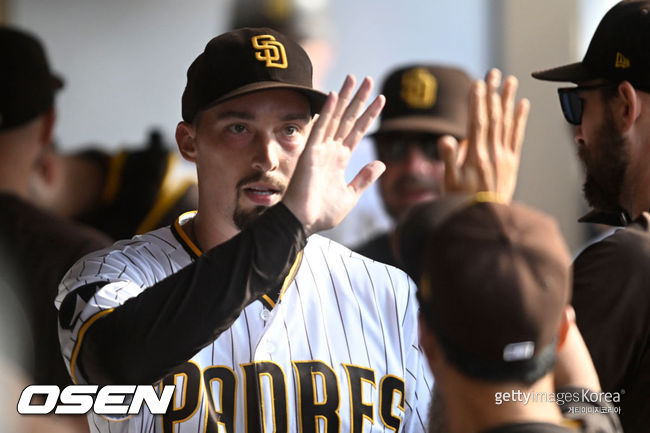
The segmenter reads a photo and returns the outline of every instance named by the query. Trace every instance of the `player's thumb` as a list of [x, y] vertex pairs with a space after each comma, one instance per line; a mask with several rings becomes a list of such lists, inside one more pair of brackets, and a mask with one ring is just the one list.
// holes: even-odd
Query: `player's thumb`
[[458, 180], [458, 151], [459, 145], [457, 140], [453, 137], [449, 135], [444, 135], [438, 141], [438, 152], [444, 164], [445, 169], [444, 173], [445, 183], [445, 190], [449, 191], [454, 190]]

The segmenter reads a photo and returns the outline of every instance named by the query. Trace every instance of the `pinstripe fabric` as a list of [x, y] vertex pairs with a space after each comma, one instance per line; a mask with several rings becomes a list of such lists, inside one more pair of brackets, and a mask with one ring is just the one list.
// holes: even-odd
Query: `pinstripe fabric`
[[[267, 310], [259, 300], [250, 304], [231, 327], [193, 357], [176, 377], [175, 408], [191, 404], [192, 396], [196, 397], [196, 407], [186, 407], [188, 418], [181, 422], [165, 423], [163, 416], [153, 416], [145, 409], [139, 414], [123, 420], [114, 421], [89, 413], [92, 432], [129, 432], [162, 431], [193, 432], [218, 431], [218, 426], [239, 432], [252, 431], [250, 411], [259, 406], [257, 416], [268, 431], [314, 431], [307, 410], [338, 399], [338, 408], [332, 416], [340, 419], [340, 432], [349, 432], [357, 409], [367, 404], [370, 415], [355, 425], [355, 431], [375, 432], [394, 431], [385, 423], [381, 408], [380, 394], [389, 401], [391, 414], [401, 421], [400, 432], [424, 432], [433, 381], [418, 347], [417, 322], [417, 303], [414, 296], [415, 285], [402, 271], [363, 257], [325, 238], [315, 235], [309, 238], [300, 267], [293, 281], [273, 310]], [[71, 331], [60, 329], [62, 350], [69, 369], [73, 368], [75, 346], [83, 326], [99, 312], [119, 306], [165, 277], [190, 264], [193, 259], [169, 228], [162, 228], [85, 257], [71, 269], [62, 282], [56, 303], [58, 308], [64, 297], [83, 285], [96, 282], [106, 282], [87, 303], [79, 297], [77, 301], [78, 321]], [[271, 374], [259, 374], [258, 395], [248, 395], [246, 365], [253, 363], [271, 368]], [[297, 361], [317, 360], [322, 368], [331, 369], [333, 375], [312, 373], [310, 380], [299, 380]], [[360, 400], [350, 394], [354, 378], [348, 374], [350, 367], [374, 375], [374, 383], [362, 380]], [[399, 407], [400, 392], [381, 387], [385, 377], [394, 377], [404, 381], [404, 412]], [[208, 372], [218, 372], [234, 376], [236, 385], [232, 394], [226, 394], [223, 379], [215, 380]], [[228, 399], [234, 400], [234, 425], [223, 421]], [[298, 390], [314, 385], [314, 400], [305, 404]], [[324, 417], [314, 416], [313, 422], [325, 428]], [[78, 384], [87, 382], [78, 371], [74, 373]], [[271, 391], [282, 388], [282, 381], [286, 393], [273, 395]], [[200, 379], [191, 387], [192, 375], [194, 371]], [[329, 419], [328, 428], [335, 432], [334, 418]], [[286, 401], [286, 413], [280, 413], [283, 406], [278, 399]]]

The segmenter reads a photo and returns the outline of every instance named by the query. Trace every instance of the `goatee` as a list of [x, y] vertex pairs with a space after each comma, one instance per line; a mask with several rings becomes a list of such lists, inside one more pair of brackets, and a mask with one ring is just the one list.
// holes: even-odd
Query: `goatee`
[[233, 218], [234, 223], [239, 230], [243, 230], [250, 226], [251, 223], [253, 222], [269, 208], [265, 206], [257, 206], [252, 209], [245, 210], [237, 208], [234, 213]]

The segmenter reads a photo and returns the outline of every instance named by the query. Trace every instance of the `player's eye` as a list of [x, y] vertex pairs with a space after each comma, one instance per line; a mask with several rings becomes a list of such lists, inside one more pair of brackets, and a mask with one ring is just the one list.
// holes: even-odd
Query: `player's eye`
[[245, 132], [246, 132], [246, 126], [242, 124], [233, 124], [228, 126], [228, 130], [232, 133], [237, 134], [241, 134]]
[[284, 128], [284, 134], [288, 136], [292, 136], [298, 134], [300, 130], [297, 126], [293, 125], [289, 125]]

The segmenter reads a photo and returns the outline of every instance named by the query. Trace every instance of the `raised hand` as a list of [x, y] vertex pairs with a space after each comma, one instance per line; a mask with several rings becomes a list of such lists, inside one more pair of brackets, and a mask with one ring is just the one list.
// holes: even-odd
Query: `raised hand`
[[355, 78], [348, 75], [338, 95], [334, 92], [330, 93], [320, 113], [313, 126], [305, 147], [284, 197], [283, 202], [303, 224], [307, 235], [331, 228], [340, 223], [357, 202], [363, 192], [383, 173], [385, 166], [380, 161], [373, 161], [360, 170], [350, 183], [345, 182], [344, 174], [352, 153], [384, 106], [385, 99], [381, 94], [363, 111], [365, 105], [371, 93], [373, 83], [369, 77], [365, 77], [354, 97]]
[[478, 81], [473, 84], [470, 95], [469, 120], [467, 139], [460, 142], [450, 136], [443, 136], [439, 142], [439, 148], [445, 167], [445, 188], [447, 192], [460, 192], [473, 193], [488, 191], [496, 194], [502, 201], [510, 202], [515, 190], [521, 150], [530, 106], [528, 99], [522, 99], [514, 106], [518, 82], [514, 76], [507, 76], [499, 93], [501, 82], [501, 72], [495, 68], [488, 72], [485, 81]]

